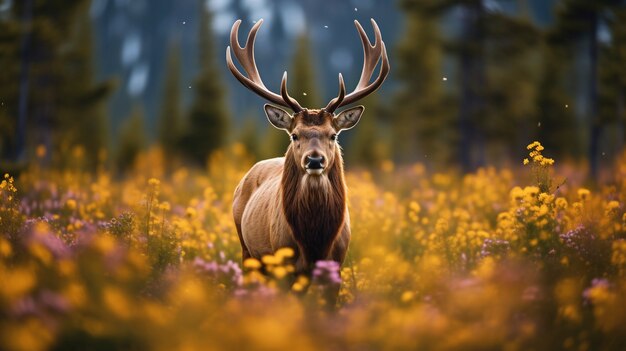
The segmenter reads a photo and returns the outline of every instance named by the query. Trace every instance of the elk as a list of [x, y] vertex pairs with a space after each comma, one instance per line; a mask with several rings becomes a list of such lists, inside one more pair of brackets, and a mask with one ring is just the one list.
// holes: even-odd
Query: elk
[[[226, 51], [227, 66], [237, 80], [246, 87], [270, 102], [292, 110], [292, 114], [277, 106], [266, 104], [264, 108], [267, 118], [272, 125], [287, 132], [291, 142], [284, 156], [257, 162], [245, 175], [235, 190], [233, 204], [233, 215], [241, 245], [243, 260], [251, 257], [259, 259], [283, 247], [291, 247], [295, 253], [294, 259], [296, 272], [303, 273], [311, 271], [313, 265], [320, 260], [332, 260], [343, 263], [351, 236], [341, 149], [337, 141], [337, 135], [343, 130], [350, 129], [356, 125], [364, 112], [364, 106], [351, 107], [335, 115], [337, 108], [354, 103], [378, 89], [386, 78], [390, 69], [384, 42], [376, 22], [371, 19], [376, 41], [373, 46], [358, 20], [354, 22], [363, 44], [364, 62], [359, 82], [353, 92], [347, 94], [343, 78], [339, 73], [339, 93], [323, 109], [305, 109], [287, 91], [287, 71], [283, 74], [279, 95], [269, 90], [263, 83], [255, 62], [254, 44], [257, 33], [263, 21], [259, 20], [250, 31], [244, 48], [239, 45], [238, 34], [241, 20], [235, 21], [230, 34], [230, 44]], [[242, 74], [234, 64], [231, 55], [231, 50], [247, 74]], [[378, 61], [382, 61], [377, 79], [370, 83]]]

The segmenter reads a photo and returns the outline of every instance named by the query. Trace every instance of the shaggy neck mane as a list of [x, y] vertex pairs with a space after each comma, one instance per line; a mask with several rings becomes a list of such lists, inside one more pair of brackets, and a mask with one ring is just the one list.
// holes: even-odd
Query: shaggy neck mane
[[338, 234], [343, 227], [346, 207], [346, 192], [343, 171], [343, 161], [339, 150], [335, 149], [335, 160], [330, 168], [326, 170], [322, 176], [309, 176], [297, 166], [291, 146], [286, 153], [284, 167], [281, 182], [283, 210], [294, 236], [300, 247], [308, 265], [312, 266], [316, 261], [326, 259]]

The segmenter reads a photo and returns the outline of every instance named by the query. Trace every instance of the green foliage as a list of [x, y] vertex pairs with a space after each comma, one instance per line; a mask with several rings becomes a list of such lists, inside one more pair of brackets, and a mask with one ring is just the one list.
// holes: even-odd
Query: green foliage
[[195, 97], [189, 115], [185, 132], [181, 142], [181, 149], [189, 159], [200, 165], [204, 165], [212, 152], [224, 145], [228, 138], [228, 128], [229, 114], [226, 104], [224, 87], [218, 70], [214, 52], [214, 40], [210, 31], [212, 19], [210, 13], [205, 9], [204, 2], [199, 2], [201, 17], [199, 29], [199, 46], [201, 71], [194, 85]]

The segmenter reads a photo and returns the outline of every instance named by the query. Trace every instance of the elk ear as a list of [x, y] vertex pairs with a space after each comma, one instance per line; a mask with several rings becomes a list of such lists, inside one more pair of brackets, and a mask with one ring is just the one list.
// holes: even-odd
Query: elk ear
[[352, 108], [342, 111], [338, 116], [334, 118], [334, 123], [338, 131], [339, 130], [345, 130], [353, 128], [357, 124], [361, 117], [364, 111], [364, 106], [357, 106]]
[[285, 130], [290, 131], [292, 126], [292, 118], [288, 112], [278, 107], [269, 104], [265, 104], [264, 107], [267, 117], [270, 123], [276, 128]]

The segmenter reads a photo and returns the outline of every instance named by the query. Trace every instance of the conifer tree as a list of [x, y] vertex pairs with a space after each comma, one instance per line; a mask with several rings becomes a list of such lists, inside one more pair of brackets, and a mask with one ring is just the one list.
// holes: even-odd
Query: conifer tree
[[568, 43], [572, 51], [576, 49], [575, 44], [586, 43], [585, 48], [588, 65], [589, 80], [587, 92], [589, 107], [586, 113], [585, 126], [587, 137], [587, 157], [589, 161], [589, 178], [597, 179], [600, 165], [600, 146], [603, 124], [600, 113], [600, 48], [600, 44], [598, 40], [598, 31], [601, 21], [605, 20], [605, 16], [613, 11], [617, 6], [621, 6], [621, 0], [598, 0], [594, 1], [576, 0], [564, 0], [560, 5], [557, 12], [556, 31], [564, 42]]
[[169, 54], [167, 60], [166, 75], [162, 91], [163, 91], [162, 102], [158, 126], [158, 142], [163, 150], [166, 162], [170, 162], [172, 158], [177, 152], [180, 141], [181, 125], [180, 77], [181, 73], [181, 64], [179, 48], [179, 44], [173, 44], [169, 50]]
[[226, 143], [228, 136], [228, 129], [229, 113], [226, 105], [224, 85], [220, 76], [216, 60], [214, 39], [211, 31], [212, 15], [205, 6], [205, 1], [197, 1], [200, 8], [200, 22], [198, 39], [200, 72], [194, 85], [195, 96], [189, 114], [185, 133], [182, 139], [182, 150], [189, 159], [200, 165], [204, 165], [209, 155]]
[[600, 93], [599, 110], [601, 122], [612, 128], [606, 128], [604, 140], [603, 151], [611, 157], [607, 157], [607, 161], [612, 161], [616, 153], [622, 153], [626, 134], [625, 126], [626, 120], [626, 28], [626, 2], [623, 6], [614, 8], [613, 14], [608, 22], [608, 28], [611, 34], [610, 41], [603, 43], [601, 48], [599, 74]]
[[485, 26], [486, 41], [489, 49], [484, 57], [488, 67], [486, 71], [488, 82], [485, 92], [486, 105], [483, 116], [486, 153], [490, 163], [510, 159], [518, 159], [522, 157], [525, 145], [536, 136], [536, 131], [538, 127], [536, 102], [537, 98], [537, 88], [540, 78], [541, 56], [537, 49], [541, 47], [541, 37], [539, 31], [528, 17], [523, 15], [511, 16], [500, 13], [489, 14], [489, 19]]
[[580, 126], [576, 116], [573, 102], [567, 91], [568, 77], [572, 64], [570, 57], [560, 41], [553, 33], [549, 32], [545, 37], [541, 50], [542, 57], [541, 78], [538, 84], [536, 98], [538, 131], [537, 137], [548, 150], [552, 150], [554, 156], [577, 158], [583, 155], [584, 146], [582, 142]]
[[289, 84], [290, 82], [289, 92], [297, 99], [301, 106], [308, 108], [320, 108], [322, 103], [320, 100], [321, 93], [317, 79], [318, 76], [315, 64], [314, 55], [311, 45], [310, 37], [304, 32], [296, 38], [295, 50], [292, 58], [291, 67], [289, 74]]
[[[3, 53], [0, 57], [3, 72], [0, 90], [5, 109], [0, 108], [0, 122], [3, 126], [2, 135], [12, 135], [2, 140], [2, 157], [21, 162], [39, 145], [45, 146], [48, 151], [47, 161], [58, 155], [62, 146], [82, 145], [89, 168], [93, 169], [106, 146], [106, 125], [103, 102], [111, 89], [110, 84], [95, 84], [93, 80], [92, 32], [88, 14], [89, 1], [83, 0], [69, 0], [62, 3], [26, 0], [12, 3], [11, 14], [0, 22], [0, 44]], [[55, 158], [62, 161], [63, 157]]]
[[89, 1], [79, 5], [68, 40], [69, 48], [62, 57], [63, 67], [62, 83], [59, 88], [59, 96], [58, 123], [55, 133], [54, 143], [57, 148], [55, 151], [62, 157], [66, 152], [62, 147], [82, 147], [85, 152], [85, 166], [92, 171], [100, 164], [108, 148], [108, 125], [105, 102], [113, 89], [113, 84], [110, 82], [96, 83], [93, 53], [93, 33], [91, 21], [89, 15]]
[[452, 161], [456, 153], [454, 147], [458, 129], [454, 122], [453, 111], [446, 107], [446, 98], [444, 88], [446, 82], [442, 73], [443, 51], [443, 42], [439, 36], [438, 17], [434, 16], [429, 1], [421, 2], [406, 0], [401, 3], [407, 14], [406, 28], [398, 47], [398, 61], [396, 71], [400, 84], [400, 89], [396, 98], [393, 125], [392, 129], [395, 158], [401, 161], [430, 161], [435, 165], [447, 165]]

